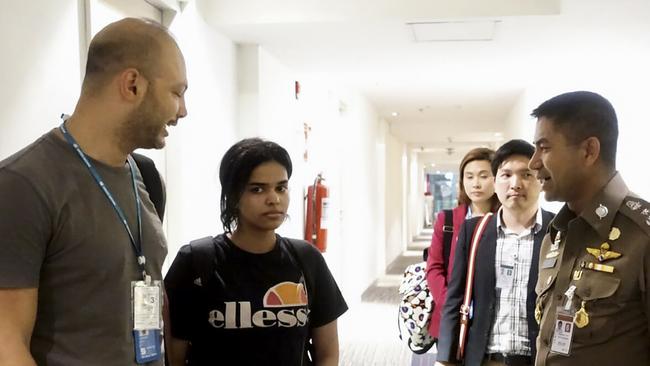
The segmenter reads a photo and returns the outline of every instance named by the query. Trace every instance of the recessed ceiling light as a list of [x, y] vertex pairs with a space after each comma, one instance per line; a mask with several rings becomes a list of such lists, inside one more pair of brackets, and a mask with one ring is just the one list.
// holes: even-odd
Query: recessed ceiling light
[[399, 113], [397, 112], [393, 112], [390, 114], [394, 117], [400, 116], [399, 115]]
[[465, 21], [445, 21], [423, 22], [417, 22], [407, 23], [412, 29], [415, 41], [418, 42], [444, 41], [488, 41], [493, 40], [498, 20], [467, 20]]

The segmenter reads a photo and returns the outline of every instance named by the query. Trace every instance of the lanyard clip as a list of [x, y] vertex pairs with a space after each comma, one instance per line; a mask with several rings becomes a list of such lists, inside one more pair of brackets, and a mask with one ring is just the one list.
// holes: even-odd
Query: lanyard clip
[[147, 285], [151, 285], [152, 281], [151, 275], [150, 277], [146, 272], [147, 271], [142, 271], [142, 275], [145, 283]]
[[572, 299], [574, 295], [576, 288], [576, 286], [575, 285], [571, 285], [567, 290], [565, 293], [566, 298], [567, 298], [564, 308], [566, 311], [570, 311], [571, 309], [572, 303]]

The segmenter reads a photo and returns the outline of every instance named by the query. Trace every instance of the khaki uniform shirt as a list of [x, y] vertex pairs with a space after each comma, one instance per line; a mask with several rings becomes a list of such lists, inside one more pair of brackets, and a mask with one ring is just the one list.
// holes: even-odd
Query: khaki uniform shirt
[[[540, 271], [536, 288], [537, 296], [536, 319], [541, 322], [537, 345], [536, 366], [573, 365], [650, 365], [650, 344], [649, 325], [650, 303], [647, 297], [650, 280], [650, 204], [631, 194], [618, 172], [578, 217], [565, 205], [551, 223], [540, 251]], [[579, 315], [574, 318], [573, 336], [569, 356], [550, 351], [557, 318], [557, 307], [564, 309], [568, 297], [564, 294], [573, 284], [576, 288], [570, 304], [570, 311]]]

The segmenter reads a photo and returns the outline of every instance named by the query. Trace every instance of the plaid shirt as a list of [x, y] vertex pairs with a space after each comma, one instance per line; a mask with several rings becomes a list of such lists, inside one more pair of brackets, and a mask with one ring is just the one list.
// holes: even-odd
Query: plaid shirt
[[501, 217], [503, 208], [500, 208], [496, 216], [497, 234], [495, 263], [496, 275], [496, 295], [495, 316], [487, 348], [487, 353], [499, 353], [511, 355], [531, 355], [531, 348], [528, 332], [526, 304], [527, 296], [529, 275], [534, 244], [534, 236], [542, 227], [542, 210], [538, 209], [536, 216], [536, 222], [529, 228], [518, 234], [505, 227]]

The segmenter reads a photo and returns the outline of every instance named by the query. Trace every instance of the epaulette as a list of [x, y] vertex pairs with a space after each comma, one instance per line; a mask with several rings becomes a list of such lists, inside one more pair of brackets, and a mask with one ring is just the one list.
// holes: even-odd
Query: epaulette
[[640, 229], [644, 231], [650, 237], [650, 203], [638, 197], [634, 196], [627, 196], [623, 201], [619, 212], [629, 218], [638, 225]]

